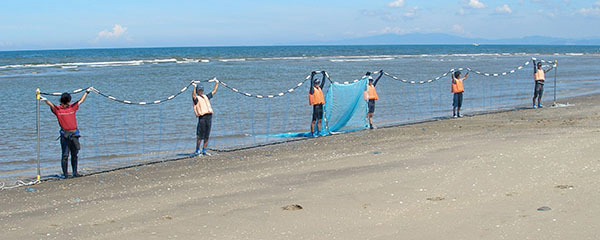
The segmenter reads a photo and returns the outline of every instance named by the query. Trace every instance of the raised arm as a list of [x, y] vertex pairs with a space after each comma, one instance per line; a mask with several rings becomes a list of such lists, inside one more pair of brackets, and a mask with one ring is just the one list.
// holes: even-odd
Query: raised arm
[[211, 93], [212, 95], [216, 95], [214, 94], [216, 93], [219, 86], [219, 84], [218, 80], [215, 79], [215, 84], [214, 88]]
[[380, 70], [379, 73], [379, 75], [375, 80], [373, 84], [375, 87], [376, 85], [380, 79], [383, 75], [383, 70]]
[[196, 97], [197, 85], [196, 83], [192, 83], [192, 84], [194, 87], [192, 93], [192, 99], [194, 102], [195, 105], [196, 103], [196, 99], [197, 99]]
[[533, 62], [534, 74], [537, 73], [537, 67], [536, 60], [533, 60]]
[[467, 72], [464, 77], [463, 80], [463, 81], [467, 79], [469, 74], [469, 72]]
[[55, 107], [49, 100], [43, 97], [41, 97], [40, 100], [43, 101], [52, 109]]
[[85, 100], [90, 91], [89, 87], [82, 96], [78, 102], [78, 105], [81, 105]]
[[324, 87], [326, 78], [326, 74], [325, 71], [322, 71], [322, 80], [320, 84], [320, 88], [322, 89]]
[[313, 87], [314, 83], [314, 76], [316, 73], [314, 70], [311, 74], [310, 78], [309, 93], [312, 94], [314, 93]]

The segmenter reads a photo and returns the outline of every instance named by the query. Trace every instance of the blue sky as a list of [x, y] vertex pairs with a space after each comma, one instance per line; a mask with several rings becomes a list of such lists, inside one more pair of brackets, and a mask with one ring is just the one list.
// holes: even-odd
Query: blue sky
[[386, 33], [447, 33], [469, 37], [477, 37], [493, 39], [522, 37], [536, 35], [567, 38], [579, 38], [600, 37], [600, 0], [449, 0], [364, 0], [322, 0], [286, 1], [264, 0], [242, 1], [221, 0], [181, 1], [59, 1], [6, 0], [0, 9], [0, 50], [23, 49], [44, 49], [122, 47], [191, 46], [270, 45], [349, 39]]

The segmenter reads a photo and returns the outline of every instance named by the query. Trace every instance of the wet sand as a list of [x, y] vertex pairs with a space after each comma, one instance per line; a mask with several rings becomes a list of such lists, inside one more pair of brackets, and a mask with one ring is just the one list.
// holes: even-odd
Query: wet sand
[[331, 136], [191, 159], [143, 166], [78, 178], [39, 184], [32, 193], [22, 188], [1, 191], [0, 234], [2, 239], [259, 239], [600, 239], [600, 203], [600, 95], [569, 99], [571, 106], [558, 108], [528, 109], [438, 121]]

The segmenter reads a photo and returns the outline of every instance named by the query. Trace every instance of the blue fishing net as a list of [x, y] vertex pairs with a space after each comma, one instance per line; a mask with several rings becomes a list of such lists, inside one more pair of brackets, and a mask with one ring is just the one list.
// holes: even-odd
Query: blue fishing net
[[[320, 135], [328, 135], [338, 133], [349, 132], [367, 128], [368, 124], [366, 117], [367, 111], [367, 102], [364, 95], [367, 84], [367, 78], [360, 79], [362, 80], [346, 84], [336, 83], [331, 83], [325, 97], [324, 113], [322, 121], [322, 127]], [[291, 132], [287, 133], [271, 134], [268, 136], [279, 137], [311, 137], [311, 132]]]

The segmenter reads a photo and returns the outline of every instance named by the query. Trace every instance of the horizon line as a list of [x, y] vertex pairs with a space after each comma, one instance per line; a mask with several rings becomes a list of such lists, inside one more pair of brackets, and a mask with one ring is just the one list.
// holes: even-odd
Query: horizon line
[[471, 46], [475, 47], [488, 46], [584, 46], [589, 47], [600, 46], [600, 44], [540, 44], [522, 43], [518, 44], [508, 43], [495, 43], [491, 44], [481, 43], [477, 43], [479, 46], [473, 46], [474, 43], [420, 43], [392, 44], [385, 43], [379, 44], [282, 44], [260, 45], [218, 45], [184, 46], [143, 46], [121, 47], [100, 47], [78, 48], [56, 48], [34, 49], [0, 49], [0, 52], [9, 52], [32, 51], [57, 51], [80, 50], [108, 50], [131, 49], [148, 49], [171, 48], [226, 48], [259, 47], [332, 47], [355, 46], [437, 46]]

